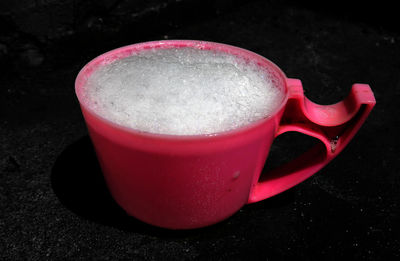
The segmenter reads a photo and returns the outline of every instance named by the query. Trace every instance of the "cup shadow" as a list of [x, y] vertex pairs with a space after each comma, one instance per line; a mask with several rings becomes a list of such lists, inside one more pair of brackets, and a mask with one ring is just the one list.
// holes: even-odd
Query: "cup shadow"
[[[58, 156], [53, 166], [51, 174], [51, 184], [54, 192], [64, 206], [81, 217], [94, 222], [126, 231], [138, 232], [148, 234], [165, 237], [178, 237], [198, 234], [199, 231], [229, 229], [230, 226], [228, 221], [236, 215], [219, 223], [208, 227], [190, 230], [172, 230], [161, 228], [147, 224], [129, 215], [115, 202], [110, 193], [104, 180], [102, 172], [89, 136], [84, 136], [66, 147], [64, 151]], [[294, 200], [294, 192], [290, 190], [265, 201], [258, 205], [263, 208], [273, 208], [288, 204]], [[244, 220], [250, 217], [243, 217]]]

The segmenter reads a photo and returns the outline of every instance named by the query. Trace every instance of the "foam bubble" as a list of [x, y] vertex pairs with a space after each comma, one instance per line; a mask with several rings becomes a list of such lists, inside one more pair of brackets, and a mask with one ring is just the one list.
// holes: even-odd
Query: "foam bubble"
[[100, 67], [89, 78], [85, 86], [85, 95], [90, 107], [99, 114], [108, 119], [119, 124], [141, 131], [161, 134], [184, 135], [209, 134], [231, 130], [269, 116], [282, 101], [283, 95], [275, 85], [274, 80], [265, 70], [231, 55], [218, 52], [188, 48], [160, 49], [147, 50]]

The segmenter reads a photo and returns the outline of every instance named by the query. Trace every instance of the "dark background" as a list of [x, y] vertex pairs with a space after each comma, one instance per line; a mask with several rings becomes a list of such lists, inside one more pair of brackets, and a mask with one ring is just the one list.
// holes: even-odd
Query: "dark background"
[[[399, 130], [400, 66], [400, 40], [395, 5], [384, 1], [355, 2], [347, 1], [241, 1], [229, 0], [209, 1], [191, 0], [149, 1], [105, 0], [101, 1], [53, 0], [2, 0], [0, 7], [0, 260], [29, 259], [35, 260], [58, 259], [217, 260], [261, 259], [266, 260], [298, 259], [335, 260], [343, 258], [376, 260], [400, 258]], [[190, 231], [170, 231], [150, 226], [125, 215], [108, 194], [74, 93], [74, 80], [79, 70], [94, 57], [111, 49], [134, 43], [160, 39], [194, 39], [221, 42], [249, 49], [274, 61], [289, 77], [301, 79], [307, 96], [316, 103], [327, 104], [336, 102], [345, 97], [354, 82], [369, 83], [375, 94], [377, 105], [364, 125], [346, 149], [330, 164], [311, 178], [290, 190], [267, 200], [246, 206], [231, 218], [214, 226]], [[313, 144], [313, 139], [300, 134], [283, 134], [273, 145], [268, 161], [272, 167], [289, 160]]]

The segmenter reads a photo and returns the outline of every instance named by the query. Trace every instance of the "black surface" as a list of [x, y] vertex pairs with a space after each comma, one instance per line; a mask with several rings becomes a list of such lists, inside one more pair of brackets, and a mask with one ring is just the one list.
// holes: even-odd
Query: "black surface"
[[[68, 259], [209, 260], [236, 260], [253, 258], [266, 260], [297, 259], [335, 260], [343, 258], [374, 260], [388, 259], [393, 260], [400, 257], [399, 131], [400, 67], [400, 33], [394, 25], [394, 7], [378, 3], [348, 7], [345, 2], [296, 3], [288, 1], [162, 1], [89, 1], [84, 4], [78, 1], [27, 1], [11, 5], [0, 11], [0, 171], [0, 259]], [[133, 43], [164, 38], [209, 40], [239, 46], [256, 52], [274, 61], [289, 77], [302, 79], [307, 97], [318, 103], [325, 104], [337, 102], [345, 96], [354, 82], [370, 83], [378, 104], [357, 135], [340, 156], [311, 178], [292, 189], [262, 202], [246, 206], [231, 218], [214, 226], [190, 231], [171, 231], [153, 227], [125, 215], [108, 194], [74, 94], [74, 79], [82, 66], [97, 55], [114, 48]], [[278, 165], [303, 151], [313, 143], [313, 139], [297, 134], [286, 134], [279, 137], [273, 145], [268, 163]]]

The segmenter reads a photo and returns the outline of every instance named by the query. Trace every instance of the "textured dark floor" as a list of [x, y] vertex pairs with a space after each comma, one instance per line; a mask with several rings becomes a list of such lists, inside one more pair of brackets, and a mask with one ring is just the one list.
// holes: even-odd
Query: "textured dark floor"
[[[400, 98], [400, 34], [393, 27], [361, 15], [354, 17], [349, 13], [326, 12], [321, 4], [318, 8], [274, 1], [252, 1], [227, 8], [222, 0], [209, 8], [196, 1], [178, 1], [152, 5], [130, 14], [126, 1], [117, 1], [116, 5], [100, 14], [95, 14], [75, 23], [73, 29], [64, 29], [50, 38], [34, 37], [15, 25], [2, 23], [0, 42], [0, 125], [0, 260], [86, 259], [189, 260], [237, 260], [253, 258], [267, 260], [295, 259], [335, 260], [346, 258], [368, 260], [395, 259], [400, 257], [400, 228], [399, 107], [397, 103]], [[369, 83], [375, 94], [377, 105], [357, 135], [341, 155], [313, 177], [292, 189], [268, 200], [246, 206], [231, 218], [214, 226], [190, 231], [169, 231], [146, 225], [128, 216], [111, 200], [104, 183], [74, 93], [74, 79], [82, 66], [97, 55], [114, 48], [133, 43], [167, 38], [209, 40], [239, 46], [256, 52], [270, 59], [283, 69], [289, 77], [302, 79], [307, 97], [318, 103], [325, 104], [337, 102], [345, 96], [354, 82]], [[313, 143], [312, 139], [299, 134], [285, 134], [278, 138], [271, 149], [270, 164], [277, 165], [304, 151]]]

